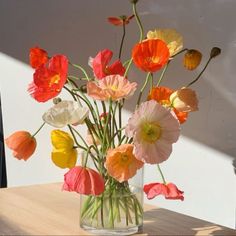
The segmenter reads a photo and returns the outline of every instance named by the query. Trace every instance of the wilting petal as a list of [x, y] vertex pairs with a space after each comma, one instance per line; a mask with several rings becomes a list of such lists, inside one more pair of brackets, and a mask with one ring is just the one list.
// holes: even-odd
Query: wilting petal
[[177, 200], [178, 199], [183, 201], [184, 200], [183, 191], [179, 190], [173, 183], [163, 184], [165, 183], [149, 183], [151, 184], [144, 185], [143, 191], [147, 194], [147, 198], [149, 199], [153, 199], [155, 197], [159, 195], [162, 195], [167, 199]]
[[26, 161], [34, 152], [36, 148], [37, 142], [36, 144], [36, 140], [29, 132], [25, 131], [17, 131], [5, 139], [6, 144], [13, 152], [13, 156], [20, 160], [22, 159]]

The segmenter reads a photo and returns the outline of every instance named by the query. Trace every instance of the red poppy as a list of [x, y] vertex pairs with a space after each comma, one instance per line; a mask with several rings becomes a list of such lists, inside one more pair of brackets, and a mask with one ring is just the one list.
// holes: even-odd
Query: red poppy
[[175, 91], [167, 87], [153, 87], [148, 96], [148, 100], [154, 100], [156, 101], [165, 107], [169, 107], [173, 108], [173, 110], [178, 119], [180, 123], [181, 124], [185, 122], [187, 120], [188, 114], [187, 112], [180, 112], [172, 106], [171, 102], [170, 101], [170, 95]]
[[38, 47], [35, 47], [30, 49], [29, 60], [30, 60], [30, 64], [32, 67], [32, 68], [36, 69], [40, 67], [42, 65], [46, 63], [47, 63], [48, 59], [48, 55], [46, 51]]
[[117, 17], [109, 17], [107, 18], [110, 23], [116, 26], [120, 26], [128, 24], [130, 21], [134, 16], [135, 15], [132, 15], [128, 17], [124, 15]]
[[32, 97], [39, 102], [45, 102], [52, 98], [56, 97], [59, 94], [67, 79], [68, 63], [68, 59], [63, 55], [56, 55], [49, 60], [48, 65], [45, 64], [40, 66], [35, 72], [34, 75], [33, 81], [29, 86], [28, 90]]
[[147, 198], [149, 199], [153, 199], [155, 197], [159, 195], [163, 195], [165, 198], [166, 199], [170, 199], [175, 200], [179, 199], [183, 201], [184, 200], [183, 191], [179, 190], [175, 184], [171, 183], [166, 184], [162, 183], [149, 183], [151, 184], [144, 185], [143, 191], [147, 194]]
[[97, 172], [92, 169], [84, 167], [78, 166], [76, 166], [69, 170], [64, 176], [64, 181], [63, 190], [69, 191], [73, 191], [81, 194], [90, 195], [99, 195], [104, 192], [104, 190], [105, 186], [103, 177]]
[[20, 160], [22, 159], [26, 161], [34, 152], [36, 148], [36, 141], [35, 139], [29, 132], [25, 131], [17, 131], [8, 137], [5, 141], [7, 145], [13, 152], [14, 157], [15, 157]]
[[92, 59], [92, 67], [95, 75], [97, 79], [101, 79], [108, 75], [112, 75], [117, 74], [123, 76], [125, 72], [125, 69], [120, 61], [120, 60], [115, 61], [112, 65], [108, 66], [108, 64], [110, 61], [113, 55], [113, 52], [108, 49], [105, 49], [101, 51]]
[[141, 42], [135, 45], [132, 51], [132, 57], [136, 66], [142, 70], [146, 72], [154, 72], [162, 68], [168, 61], [170, 56], [169, 51], [167, 45], [164, 41], [157, 39], [150, 39]]

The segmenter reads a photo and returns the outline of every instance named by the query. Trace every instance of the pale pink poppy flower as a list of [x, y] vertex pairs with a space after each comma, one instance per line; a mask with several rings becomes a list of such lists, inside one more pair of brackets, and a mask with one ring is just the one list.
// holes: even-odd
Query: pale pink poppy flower
[[105, 101], [110, 99], [114, 101], [115, 101], [132, 96], [137, 87], [137, 83], [135, 82], [129, 82], [125, 77], [118, 75], [110, 75], [105, 77], [97, 82], [91, 82], [91, 81], [87, 83], [87, 94], [94, 99], [97, 100]]
[[125, 130], [128, 137], [133, 138], [134, 150], [134, 154], [136, 158], [146, 163], [157, 164], [162, 162], [168, 159], [172, 151], [172, 144], [178, 140], [180, 133], [180, 125], [178, 120], [173, 112], [169, 109], [165, 108], [154, 100], [150, 100], [141, 104], [129, 120]]
[[186, 112], [197, 111], [198, 109], [198, 101], [197, 96], [195, 91], [189, 88], [185, 88], [185, 87], [176, 91], [170, 95], [170, 101], [173, 107], [179, 111], [182, 112]]

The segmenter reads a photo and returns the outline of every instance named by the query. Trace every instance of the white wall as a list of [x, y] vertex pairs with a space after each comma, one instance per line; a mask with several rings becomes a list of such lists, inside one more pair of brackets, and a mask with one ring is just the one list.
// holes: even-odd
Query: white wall
[[[235, 18], [236, 0], [213, 0], [209, 1], [199, 0], [140, 0], [138, 7], [146, 31], [155, 27], [163, 27], [176, 28], [184, 37], [186, 47], [199, 49], [204, 53], [203, 64], [207, 59], [208, 53], [212, 46], [222, 47], [222, 55], [214, 60], [205, 73], [200, 82], [192, 87], [199, 93], [200, 111], [191, 114], [187, 123], [182, 126], [182, 137], [174, 146], [174, 150], [169, 160], [163, 164], [163, 170], [168, 181], [176, 183], [185, 193], [185, 202], [169, 201], [158, 198], [150, 202], [160, 206], [230, 227], [235, 228], [236, 184], [233, 162], [236, 156], [236, 133], [235, 116], [236, 82], [235, 78], [236, 32], [234, 26]], [[106, 17], [113, 15], [131, 14], [131, 9], [129, 1], [101, 0], [71, 1], [55, 0], [43, 0], [39, 1], [25, 0], [0, 0], [0, 51], [5, 54], [0, 55], [1, 74], [0, 79], [0, 89], [2, 98], [4, 130], [6, 136], [18, 129], [27, 129], [33, 132], [41, 123], [41, 115], [52, 103], [39, 104], [30, 98], [26, 91], [27, 86], [32, 77], [32, 71], [24, 62], [28, 63], [28, 49], [36, 44], [48, 50], [50, 54], [63, 53], [69, 56], [72, 61], [86, 65], [89, 56], [94, 56], [100, 49], [109, 48], [117, 52], [122, 29], [106, 24]], [[62, 180], [64, 171], [57, 169], [50, 161], [50, 152], [51, 148], [49, 136], [50, 128], [46, 127], [39, 135], [37, 153], [27, 163], [18, 161], [12, 158], [9, 149], [6, 150], [7, 160], [8, 178], [10, 186], [49, 182]], [[195, 77], [202, 67], [195, 72], [187, 72], [180, 66], [181, 58], [177, 62], [173, 63], [170, 67], [163, 85], [175, 88], [187, 83]], [[130, 48], [138, 38], [136, 25], [133, 21], [127, 28], [128, 32], [125, 48], [124, 59], [130, 57]], [[160, 180], [155, 166], [147, 166], [145, 173], [145, 182]], [[130, 80], [142, 81], [144, 75], [133, 67], [130, 76]], [[129, 103], [126, 109], [131, 112], [135, 104]], [[5, 55], [19, 59], [15, 60]]]

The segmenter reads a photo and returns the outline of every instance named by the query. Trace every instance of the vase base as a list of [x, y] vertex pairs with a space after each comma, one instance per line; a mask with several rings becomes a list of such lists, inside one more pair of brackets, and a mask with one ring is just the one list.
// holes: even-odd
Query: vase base
[[142, 225], [132, 227], [128, 228], [121, 229], [121, 228], [110, 229], [96, 228], [85, 225], [81, 224], [83, 225], [80, 225], [81, 228], [90, 233], [98, 235], [131, 235], [137, 233], [142, 233]]

